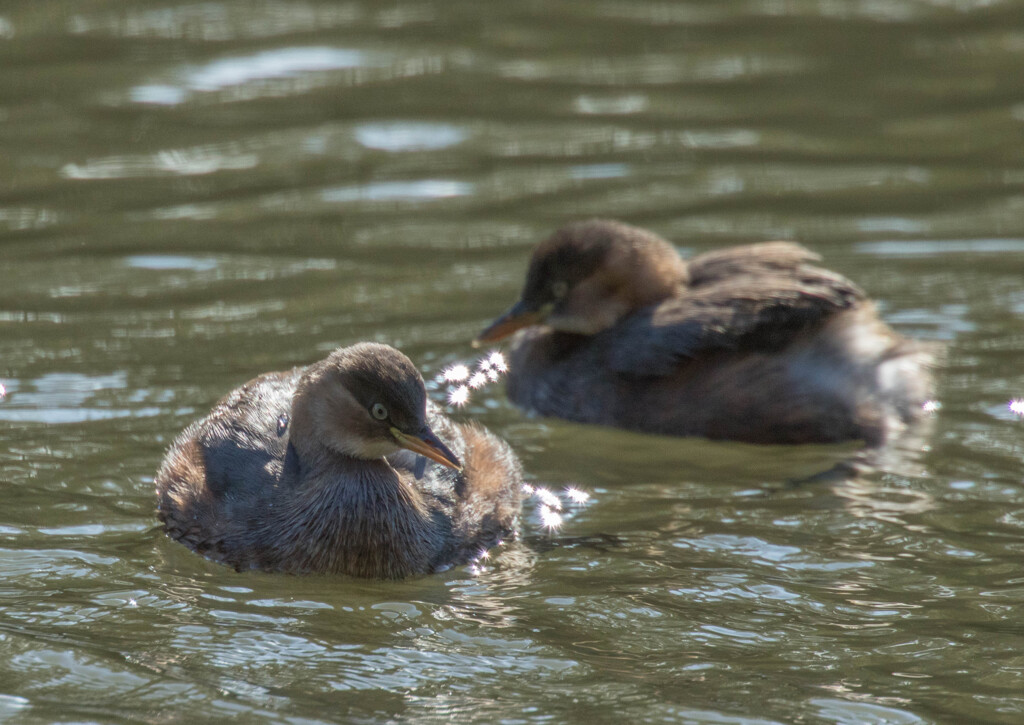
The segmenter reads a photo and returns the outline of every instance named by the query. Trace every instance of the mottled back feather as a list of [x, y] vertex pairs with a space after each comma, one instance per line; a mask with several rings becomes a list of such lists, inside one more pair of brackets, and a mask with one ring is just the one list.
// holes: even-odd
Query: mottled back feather
[[748, 245], [701, 255], [690, 262], [690, 282], [677, 297], [639, 311], [625, 319], [611, 332], [619, 341], [610, 359], [611, 368], [623, 373], [642, 376], [666, 375], [684, 358], [691, 358], [713, 350], [777, 351], [808, 330], [823, 323], [828, 317], [865, 299], [863, 292], [842, 275], [806, 263], [816, 257], [799, 245], [776, 242], [759, 245]]

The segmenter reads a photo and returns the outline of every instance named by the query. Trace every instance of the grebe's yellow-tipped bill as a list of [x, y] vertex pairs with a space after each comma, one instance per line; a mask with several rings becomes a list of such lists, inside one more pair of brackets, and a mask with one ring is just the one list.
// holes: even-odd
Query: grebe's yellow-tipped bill
[[429, 428], [425, 427], [416, 435], [404, 433], [395, 427], [391, 427], [390, 431], [399, 446], [461, 472], [463, 468], [457, 457], [437, 437]]

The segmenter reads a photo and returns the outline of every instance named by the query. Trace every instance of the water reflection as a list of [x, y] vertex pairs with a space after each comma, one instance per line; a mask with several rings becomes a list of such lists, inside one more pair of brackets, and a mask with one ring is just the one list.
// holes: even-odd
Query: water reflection
[[92, 160], [82, 164], [67, 164], [59, 172], [68, 179], [85, 180], [156, 177], [165, 175], [184, 176], [204, 175], [224, 171], [234, 171], [255, 168], [259, 162], [259, 157], [252, 153], [241, 153], [237, 150], [208, 147], [188, 150], [162, 151], [147, 155], [114, 157]]
[[649, 105], [649, 99], [643, 95], [605, 96], [581, 95], [574, 100], [574, 107], [577, 112], [585, 114], [606, 115], [620, 115], [645, 112]]
[[468, 130], [453, 125], [403, 122], [384, 123], [378, 123], [357, 126], [354, 130], [355, 139], [364, 147], [391, 152], [403, 152], [437, 150], [457, 145], [468, 139]]
[[[860, 725], [867, 722], [883, 722], [898, 725], [916, 725], [930, 722], [897, 705], [912, 706], [911, 702], [906, 698], [885, 697], [881, 698], [869, 697], [850, 692], [849, 686], [840, 685], [832, 689], [846, 695], [847, 699], [829, 698], [816, 698], [810, 702], [819, 708], [818, 713], [820, 717], [829, 722], [839, 725]], [[876, 701], [880, 699], [893, 704], [889, 706], [862, 701], [869, 700]]]
[[147, 84], [132, 88], [129, 95], [132, 102], [165, 105], [177, 105], [186, 102], [192, 93], [211, 93], [228, 91], [234, 89], [230, 97], [235, 98], [292, 94], [310, 90], [315, 85], [324, 85], [326, 80], [314, 81], [309, 74], [358, 68], [386, 66], [389, 61], [387, 57], [354, 49], [322, 47], [294, 47], [262, 51], [251, 55], [225, 58], [182, 72], [182, 80], [176, 84]]
[[913, 531], [926, 532], [928, 527], [919, 524], [910, 523], [919, 515], [938, 507], [938, 502], [933, 495], [926, 491], [916, 490], [908, 485], [882, 485], [873, 481], [852, 478], [832, 487], [832, 491], [842, 502], [847, 511], [855, 517], [875, 519], [892, 523]]
[[[0, 420], [23, 423], [30, 422], [57, 424], [76, 423], [122, 417], [156, 416], [162, 413], [162, 408], [153, 405], [124, 408], [111, 405], [115, 397], [108, 393], [125, 389], [127, 385], [127, 375], [123, 370], [106, 375], [91, 376], [75, 373], [50, 373], [29, 381], [7, 381], [8, 390], [13, 393], [0, 410]], [[167, 402], [169, 393], [147, 396], [151, 403]]]
[[53, 210], [24, 207], [20, 208], [0, 208], [0, 226], [10, 232], [17, 232], [41, 229], [55, 225], [60, 220], [60, 216]]
[[177, 255], [137, 255], [126, 258], [125, 262], [128, 266], [142, 269], [157, 270], [191, 270], [201, 272], [213, 270], [219, 266], [218, 259], [207, 257], [189, 257]]
[[958, 254], [1018, 254], [1024, 252], [1024, 239], [1001, 238], [997, 239], [967, 239], [876, 241], [859, 243], [856, 247], [858, 252], [876, 257], [926, 256]]
[[330, 203], [347, 203], [361, 201], [371, 202], [428, 200], [473, 195], [474, 185], [470, 183], [441, 179], [425, 179], [412, 181], [394, 182], [381, 182], [358, 186], [346, 186], [322, 190], [319, 195], [323, 201]]
[[356, 67], [368, 65], [370, 56], [358, 50], [322, 47], [297, 47], [263, 51], [252, 55], [221, 59], [189, 72], [183, 83], [188, 89], [208, 92], [222, 90], [231, 86], [239, 86], [253, 81], [288, 77], [306, 73]]
[[576, 179], [600, 179], [621, 178], [629, 175], [630, 171], [629, 165], [625, 164], [593, 164], [589, 165], [581, 165], [570, 167], [569, 172], [570, 177]]

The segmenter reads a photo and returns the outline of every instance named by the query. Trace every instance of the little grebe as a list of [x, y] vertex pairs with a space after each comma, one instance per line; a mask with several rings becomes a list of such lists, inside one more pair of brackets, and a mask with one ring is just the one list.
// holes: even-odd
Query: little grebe
[[407, 356], [386, 345], [362, 343], [336, 351], [310, 367], [262, 375], [226, 395], [207, 416], [186, 428], [171, 447], [155, 479], [161, 520], [167, 533], [199, 553], [239, 569], [335, 573], [378, 578], [394, 578], [436, 571], [470, 560], [515, 531], [521, 504], [521, 468], [509, 446], [480, 426], [451, 422], [426, 396], [422, 378]]
[[876, 446], [922, 414], [922, 404], [930, 397], [936, 346], [904, 339], [879, 319], [874, 306], [857, 286], [837, 273], [813, 265], [820, 258], [795, 243], [769, 242], [716, 250], [684, 262], [670, 243], [648, 231], [611, 220], [593, 220], [564, 226], [536, 248], [531, 259], [521, 299], [480, 334], [476, 343], [499, 340], [521, 330], [513, 341], [507, 387], [509, 396], [516, 405], [550, 416], [653, 433], [764, 443], [812, 443], [860, 439]]

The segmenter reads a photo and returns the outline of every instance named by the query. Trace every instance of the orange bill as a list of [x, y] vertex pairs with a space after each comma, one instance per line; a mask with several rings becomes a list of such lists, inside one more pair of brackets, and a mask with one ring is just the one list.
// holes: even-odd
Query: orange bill
[[540, 311], [528, 309], [521, 300], [514, 305], [477, 336], [473, 343], [475, 347], [485, 343], [498, 341], [507, 337], [519, 330], [543, 322], [543, 316]]

